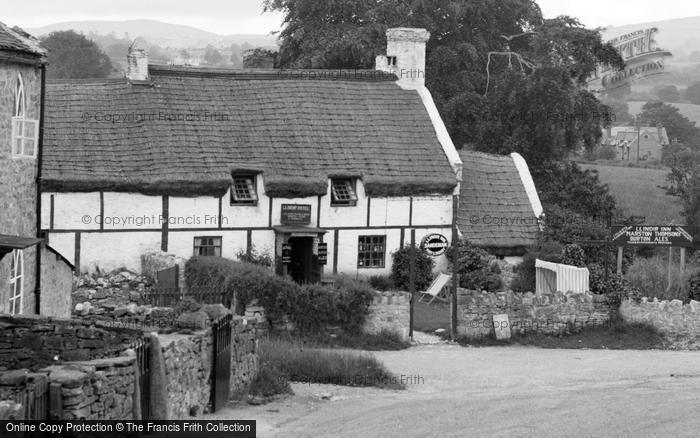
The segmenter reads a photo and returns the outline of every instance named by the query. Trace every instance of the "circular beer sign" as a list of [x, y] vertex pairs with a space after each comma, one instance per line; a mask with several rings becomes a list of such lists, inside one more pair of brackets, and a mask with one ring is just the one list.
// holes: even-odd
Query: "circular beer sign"
[[424, 237], [421, 242], [421, 249], [431, 256], [436, 257], [444, 254], [448, 246], [448, 242], [447, 238], [443, 235], [435, 233], [437, 234], [431, 234]]

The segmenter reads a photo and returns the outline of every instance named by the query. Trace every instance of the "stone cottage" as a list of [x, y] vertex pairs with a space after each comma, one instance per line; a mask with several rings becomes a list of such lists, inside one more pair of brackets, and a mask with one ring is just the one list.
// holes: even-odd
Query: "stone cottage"
[[604, 130], [601, 144], [613, 147], [615, 151], [617, 160], [633, 161], [638, 160], [660, 160], [662, 155], [662, 148], [669, 144], [669, 139], [665, 128], [660, 126], [656, 127], [646, 126], [634, 127], [636, 126], [619, 126], [615, 127], [610, 127]]
[[[275, 256], [279, 270], [302, 282], [318, 280], [324, 272], [365, 276], [390, 273], [393, 252], [409, 241], [413, 230], [418, 243], [425, 236], [437, 232], [450, 239], [453, 216], [453, 196], [458, 195], [462, 164], [425, 84], [425, 45], [430, 33], [422, 29], [400, 28], [387, 31], [387, 55], [378, 57], [376, 70], [235, 70], [149, 65], [146, 52], [137, 41], [129, 50], [127, 78], [51, 82], [47, 90], [45, 158], [42, 162], [42, 227], [53, 247], [81, 271], [122, 267], [139, 270], [141, 254], [159, 249], [185, 258], [210, 255], [231, 258], [254, 249]], [[437, 257], [438, 269], [446, 267], [445, 255]]]
[[464, 179], [460, 188], [460, 203], [457, 219], [459, 233], [471, 243], [507, 260], [511, 265], [520, 263], [527, 247], [535, 243], [539, 229], [543, 209], [529, 169], [523, 157], [516, 152], [505, 156], [465, 150], [461, 150], [460, 155], [463, 162]]
[[68, 316], [70, 312], [70, 291], [72, 279], [72, 267], [50, 247], [44, 244], [38, 236], [40, 213], [38, 180], [39, 164], [42, 159], [42, 142], [41, 133], [46, 53], [37, 40], [17, 27], [11, 28], [0, 22], [0, 313], [18, 314], [23, 313], [39, 313], [51, 316]]

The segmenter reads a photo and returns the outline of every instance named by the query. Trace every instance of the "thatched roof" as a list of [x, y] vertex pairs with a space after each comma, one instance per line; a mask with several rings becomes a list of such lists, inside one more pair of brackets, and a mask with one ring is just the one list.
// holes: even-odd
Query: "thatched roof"
[[0, 51], [4, 51], [16, 54], [23, 57], [37, 58], [42, 61], [45, 57], [47, 53], [45, 49], [40, 44], [38, 40], [18, 27], [11, 28], [0, 21]]
[[517, 249], [516, 253], [535, 242], [539, 228], [533, 208], [526, 192], [524, 184], [512, 157], [462, 150], [460, 156], [463, 162], [462, 181], [460, 187], [460, 204], [457, 220], [459, 229], [465, 238], [477, 246], [489, 248], [506, 248]]
[[[232, 171], [245, 170], [261, 173], [267, 195], [278, 197], [325, 195], [329, 176], [354, 175], [363, 179], [367, 193], [373, 196], [451, 193], [457, 181], [439, 141], [427, 111], [416, 91], [399, 89], [394, 75], [351, 72], [347, 74], [315, 75], [315, 79], [300, 78], [275, 71], [240, 71], [149, 66], [150, 84], [130, 83], [125, 79], [55, 81], [47, 86], [44, 152], [42, 167], [42, 188], [46, 191], [115, 191], [186, 196], [221, 195], [230, 187]], [[104, 116], [114, 114], [128, 119], [117, 122], [105, 121]]]

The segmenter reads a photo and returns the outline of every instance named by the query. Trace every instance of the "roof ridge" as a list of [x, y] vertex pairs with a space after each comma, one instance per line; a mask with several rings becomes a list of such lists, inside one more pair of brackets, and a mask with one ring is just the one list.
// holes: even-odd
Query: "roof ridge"
[[207, 77], [222, 77], [240, 80], [258, 79], [263, 80], [284, 80], [288, 79], [354, 81], [380, 82], [385, 81], [395, 82], [399, 78], [393, 73], [389, 73], [381, 70], [367, 69], [239, 69], [166, 65], [158, 64], [148, 64], [149, 74], [157, 76], [184, 76]]

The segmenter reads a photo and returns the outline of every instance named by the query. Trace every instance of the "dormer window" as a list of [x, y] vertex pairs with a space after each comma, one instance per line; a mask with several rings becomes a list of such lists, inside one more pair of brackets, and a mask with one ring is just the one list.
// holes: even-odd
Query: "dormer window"
[[12, 155], [15, 159], [24, 157], [33, 158], [37, 157], [38, 145], [38, 131], [39, 125], [38, 120], [26, 119], [26, 100], [22, 77], [18, 75], [15, 94], [14, 108], [11, 126], [11, 141]]
[[346, 179], [331, 179], [331, 206], [355, 206], [357, 202], [357, 198], [354, 185], [354, 179], [344, 178]]
[[387, 64], [390, 66], [396, 66], [397, 64], [397, 57], [395, 56], [387, 56]]
[[231, 190], [231, 204], [248, 205], [257, 205], [258, 199], [255, 182], [256, 176], [254, 175], [237, 175], [233, 177], [233, 182]]

